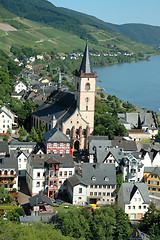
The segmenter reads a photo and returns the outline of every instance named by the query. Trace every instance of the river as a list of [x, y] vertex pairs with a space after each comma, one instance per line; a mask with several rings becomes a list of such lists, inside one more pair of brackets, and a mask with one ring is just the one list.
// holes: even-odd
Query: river
[[[100, 88], [104, 88], [107, 94], [114, 95], [122, 100], [127, 101], [137, 106], [151, 110], [155, 111], [160, 115], [160, 55], [156, 56], [152, 56], [149, 61], [141, 61], [137, 62], [125, 63], [116, 64], [108, 66], [100, 67], [93, 69], [97, 71], [97, 84]], [[103, 80], [100, 83], [98, 80]]]

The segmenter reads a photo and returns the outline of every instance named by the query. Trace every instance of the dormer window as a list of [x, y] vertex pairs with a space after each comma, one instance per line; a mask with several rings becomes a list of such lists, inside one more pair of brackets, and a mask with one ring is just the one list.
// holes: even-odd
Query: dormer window
[[92, 176], [91, 180], [94, 181], [96, 181], [96, 177], [94, 176]]
[[109, 181], [109, 177], [106, 176], [104, 179], [105, 181]]

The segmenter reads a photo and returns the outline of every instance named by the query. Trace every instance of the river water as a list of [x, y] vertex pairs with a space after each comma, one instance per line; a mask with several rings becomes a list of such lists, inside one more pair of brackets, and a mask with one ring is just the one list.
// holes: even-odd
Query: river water
[[[100, 88], [104, 88], [107, 94], [114, 95], [122, 100], [127, 101], [137, 106], [151, 110], [155, 111], [160, 115], [160, 55], [156, 56], [152, 56], [149, 61], [141, 61], [137, 62], [125, 63], [116, 64], [108, 66], [100, 67], [93, 69], [97, 71], [97, 84]], [[103, 80], [100, 83], [98, 80]]]

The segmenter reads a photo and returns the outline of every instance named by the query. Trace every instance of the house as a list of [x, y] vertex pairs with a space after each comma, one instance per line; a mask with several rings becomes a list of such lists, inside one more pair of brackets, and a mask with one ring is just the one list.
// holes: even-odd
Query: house
[[0, 186], [3, 185], [4, 185], [7, 190], [12, 191], [14, 188], [18, 190], [18, 168], [17, 159], [13, 157], [1, 157], [0, 160]]
[[26, 179], [30, 193], [31, 193], [32, 197], [40, 192], [42, 192], [45, 194], [49, 197], [57, 197], [59, 193], [59, 195], [61, 195], [65, 194], [66, 190], [66, 184], [65, 182], [67, 178], [72, 176], [75, 172], [75, 168], [73, 158], [71, 154], [66, 154], [62, 155], [58, 154], [54, 155], [48, 154], [40, 155], [32, 154], [28, 157], [27, 164]]
[[49, 153], [58, 154], [67, 154], [71, 153], [70, 141], [66, 135], [59, 130], [55, 128], [54, 128], [49, 131], [43, 134], [43, 141], [45, 148], [46, 154], [51, 154]]
[[124, 240], [151, 240], [151, 238], [149, 237], [150, 236], [142, 232], [138, 229], [135, 229], [137, 230], [134, 230], [134, 232]]
[[77, 205], [85, 205], [87, 201], [87, 185], [83, 179], [80, 175], [74, 174], [76, 175], [74, 175], [66, 180], [67, 190], [68, 195], [70, 200], [71, 200], [72, 204]]
[[88, 136], [93, 133], [94, 127], [94, 116], [95, 96], [95, 92], [96, 72], [92, 72], [89, 55], [88, 41], [87, 43], [81, 65], [79, 71], [76, 71], [75, 77], [75, 94], [63, 91], [62, 92], [61, 85], [61, 75], [59, 71], [59, 79], [58, 86], [57, 90], [53, 91], [44, 104], [43, 104], [36, 110], [32, 114], [32, 124], [37, 130], [41, 122], [44, 123], [47, 131], [53, 129], [51, 128], [57, 127], [70, 139], [74, 149], [88, 149]]
[[118, 116], [121, 122], [121, 124], [127, 127], [125, 128], [130, 131], [128, 131], [128, 135], [132, 137], [133, 139], [138, 140], [150, 138], [153, 139], [158, 132], [158, 126], [156, 118], [154, 113], [153, 112], [151, 113], [144, 112], [142, 113], [123, 113], [125, 114], [119, 113]]
[[141, 160], [136, 158], [133, 154], [128, 154], [128, 155], [123, 157], [121, 162], [120, 163], [120, 167], [123, 177], [123, 181], [133, 182], [137, 182], [142, 181], [143, 177], [144, 170], [144, 166], [141, 162]]
[[13, 139], [13, 141], [12, 139], [9, 143], [9, 152], [18, 150], [25, 151], [26, 151], [27, 154], [31, 153], [33, 151], [37, 144], [36, 142], [20, 142]]
[[[29, 197], [29, 202], [32, 210], [34, 214], [31, 215], [39, 215], [39, 211], [40, 212], [47, 212], [48, 208], [48, 206], [53, 206], [53, 204], [50, 198], [49, 198], [42, 194], [38, 194], [34, 196], [30, 198]], [[36, 214], [37, 212], [38, 214]]]
[[17, 81], [14, 86], [14, 89], [16, 93], [19, 93], [24, 90], [25, 92], [27, 89], [27, 88], [25, 84], [21, 81]]
[[146, 183], [134, 183], [130, 182], [132, 183], [122, 183], [118, 193], [118, 207], [123, 209], [130, 219], [131, 220], [141, 220], [145, 213], [148, 209], [150, 201], [148, 192], [147, 185]]
[[155, 168], [150, 172], [148, 176], [145, 173], [145, 177], [144, 179], [147, 184], [147, 185], [149, 192], [158, 193], [160, 196], [160, 167], [157, 167]]
[[6, 133], [9, 127], [12, 131], [12, 133], [16, 133], [15, 132], [18, 126], [17, 123], [17, 119], [18, 117], [12, 112], [7, 108], [4, 106], [0, 106], [0, 133]]
[[41, 54], [42, 55], [37, 55], [37, 60], [43, 60], [44, 58], [45, 57]]
[[89, 163], [83, 163], [82, 166], [82, 177], [84, 181], [87, 185], [87, 202], [91, 204], [98, 204], [102, 205], [107, 204], [113, 204], [115, 201], [115, 194], [114, 194], [116, 187], [116, 170], [114, 164], [109, 164]]
[[0, 157], [9, 155], [9, 151], [8, 142], [2, 141], [0, 141]]
[[10, 151], [10, 155], [11, 157], [15, 157], [17, 159], [18, 165], [18, 176], [22, 177], [23, 175], [23, 177], [26, 176], [27, 163], [27, 159], [29, 155], [30, 154], [26, 151], [17, 150], [15, 151]]
[[16, 98], [20, 100], [24, 95], [24, 90], [20, 91], [22, 92], [16, 93], [11, 93], [11, 97], [14, 98]]

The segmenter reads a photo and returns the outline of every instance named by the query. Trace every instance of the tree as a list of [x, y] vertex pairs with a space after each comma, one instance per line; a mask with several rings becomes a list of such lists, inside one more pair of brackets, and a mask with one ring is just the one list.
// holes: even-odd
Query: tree
[[0, 188], [0, 202], [1, 204], [5, 203], [9, 203], [14, 200], [13, 199], [13, 198], [9, 193], [7, 189], [6, 190], [3, 184]]
[[131, 234], [133, 230], [132, 231], [130, 221], [128, 217], [129, 216], [127, 216], [122, 208], [120, 209], [116, 208], [115, 212], [116, 214], [116, 226], [114, 234], [114, 239], [117, 240], [121, 240], [125, 239]]
[[31, 138], [33, 142], [39, 142], [39, 137], [35, 129], [33, 128], [35, 127], [32, 127], [30, 132], [29, 135], [30, 139]]
[[43, 133], [47, 132], [46, 131], [45, 126], [46, 125], [42, 122], [39, 127], [37, 133], [40, 141], [44, 140], [43, 139]]
[[26, 136], [27, 135], [27, 131], [25, 129], [23, 125], [22, 126], [19, 132], [20, 136]]
[[12, 131], [10, 127], [8, 127], [7, 132], [9, 135], [10, 133], [11, 135]]
[[7, 142], [8, 140], [8, 136], [5, 135], [3, 138], [4, 139], [2, 140]]

